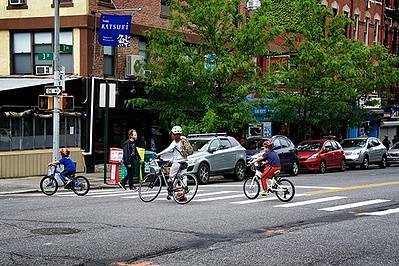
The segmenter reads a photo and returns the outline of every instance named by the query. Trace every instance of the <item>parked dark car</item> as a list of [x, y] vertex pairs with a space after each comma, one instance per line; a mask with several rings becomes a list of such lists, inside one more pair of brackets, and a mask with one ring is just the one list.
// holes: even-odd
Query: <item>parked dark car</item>
[[323, 139], [317, 140], [306, 140], [302, 142], [297, 145], [300, 169], [311, 171], [317, 171], [321, 173], [325, 173], [329, 169], [338, 169], [344, 172], [345, 168], [345, 155], [343, 150], [341, 146], [337, 141], [333, 140]]
[[[296, 176], [299, 170], [299, 163], [297, 153], [295, 146], [290, 139], [284, 136], [280, 135], [276, 135], [270, 138], [273, 142], [273, 149], [279, 156], [281, 163], [282, 167], [282, 171], [291, 175]], [[242, 145], [246, 148], [246, 155], [247, 163], [251, 158], [251, 156], [258, 154], [263, 154], [263, 143], [266, 138], [255, 137], [257, 138], [250, 138], [246, 139]]]
[[396, 143], [388, 150], [387, 155], [387, 161], [388, 165], [395, 164], [399, 164], [399, 142], [397, 143]]

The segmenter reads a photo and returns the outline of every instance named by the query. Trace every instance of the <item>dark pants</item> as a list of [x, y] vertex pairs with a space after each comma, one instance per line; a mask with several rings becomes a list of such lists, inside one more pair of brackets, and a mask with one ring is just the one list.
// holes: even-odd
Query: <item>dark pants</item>
[[128, 167], [126, 164], [125, 166], [127, 170], [127, 174], [121, 181], [121, 183], [125, 185], [128, 180], [129, 186], [129, 187], [131, 190], [134, 186], [133, 182], [135, 181], [133, 179], [138, 177], [139, 164], [140, 163], [136, 160], [131, 163], [131, 167]]

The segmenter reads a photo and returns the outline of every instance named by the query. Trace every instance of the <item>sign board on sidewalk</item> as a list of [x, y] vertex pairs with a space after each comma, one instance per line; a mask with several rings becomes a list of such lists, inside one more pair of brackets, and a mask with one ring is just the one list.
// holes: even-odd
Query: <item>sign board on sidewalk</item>
[[[108, 107], [113, 108], [115, 108], [116, 98], [116, 84], [114, 83], [108, 83]], [[100, 88], [99, 103], [99, 107], [106, 107], [106, 83], [100, 83]]]
[[122, 161], [123, 157], [123, 150], [119, 148], [110, 148], [109, 153], [109, 163], [120, 163]]

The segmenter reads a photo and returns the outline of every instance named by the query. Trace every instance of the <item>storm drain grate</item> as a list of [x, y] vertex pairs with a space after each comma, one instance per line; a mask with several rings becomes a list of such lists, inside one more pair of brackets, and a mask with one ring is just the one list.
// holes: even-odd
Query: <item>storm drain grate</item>
[[57, 227], [55, 228], [40, 228], [31, 230], [30, 232], [34, 234], [47, 235], [65, 235], [79, 233], [80, 231], [79, 229], [62, 227]]

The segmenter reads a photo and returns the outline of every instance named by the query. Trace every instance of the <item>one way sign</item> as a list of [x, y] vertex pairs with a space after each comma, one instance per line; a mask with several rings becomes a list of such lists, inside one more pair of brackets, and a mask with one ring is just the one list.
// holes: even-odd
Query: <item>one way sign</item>
[[61, 91], [61, 86], [45, 86], [45, 94], [48, 95], [57, 95], [61, 94], [62, 90]]

